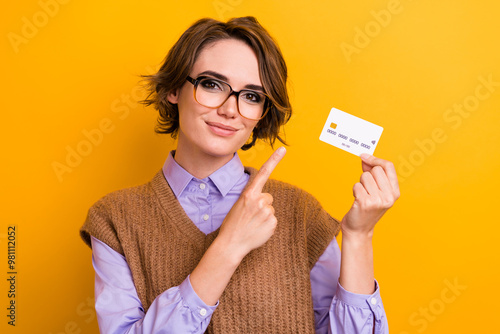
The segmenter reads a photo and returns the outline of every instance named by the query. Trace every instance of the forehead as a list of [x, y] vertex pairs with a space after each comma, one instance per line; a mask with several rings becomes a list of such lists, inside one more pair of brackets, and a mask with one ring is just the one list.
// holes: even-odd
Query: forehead
[[225, 39], [217, 41], [206, 46], [200, 53], [193, 66], [192, 73], [195, 76], [205, 71], [213, 71], [223, 75], [228, 78], [228, 83], [236, 85], [243, 85], [250, 84], [261, 85], [258, 61], [257, 57], [254, 52], [247, 44], [242, 41], [234, 39]]

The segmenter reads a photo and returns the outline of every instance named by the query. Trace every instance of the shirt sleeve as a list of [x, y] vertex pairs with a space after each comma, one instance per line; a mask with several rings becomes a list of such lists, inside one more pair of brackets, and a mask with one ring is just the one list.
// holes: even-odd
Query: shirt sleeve
[[312, 269], [310, 276], [316, 327], [316, 334], [341, 334], [345, 333], [354, 334], [388, 334], [388, 324], [381, 298], [378, 283], [375, 281], [376, 288], [374, 293], [370, 295], [352, 293], [344, 289], [339, 283], [340, 269], [340, 250], [335, 237], [330, 243]]
[[210, 321], [213, 312], [219, 304], [208, 306], [197, 296], [192, 287], [188, 276], [180, 285], [166, 290], [155, 299], [146, 313], [138, 296], [134, 285], [132, 275], [124, 256], [96, 238], [91, 237], [92, 247], [92, 261], [95, 272], [95, 306], [100, 332], [117, 334], [122, 333], [156, 333], [160, 334], [175, 333], [204, 333]]

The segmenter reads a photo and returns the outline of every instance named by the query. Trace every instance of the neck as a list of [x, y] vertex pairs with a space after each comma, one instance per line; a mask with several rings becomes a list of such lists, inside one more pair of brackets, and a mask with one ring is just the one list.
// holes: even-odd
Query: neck
[[203, 152], [183, 149], [183, 146], [179, 143], [176, 149], [175, 156], [174, 158], [176, 162], [193, 176], [199, 179], [204, 179], [223, 166], [233, 158], [233, 154], [225, 156], [215, 156], [207, 154]]

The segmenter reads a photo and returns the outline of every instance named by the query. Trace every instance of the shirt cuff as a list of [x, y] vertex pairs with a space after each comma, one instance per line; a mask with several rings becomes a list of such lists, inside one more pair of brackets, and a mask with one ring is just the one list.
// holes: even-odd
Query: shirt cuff
[[190, 309], [193, 314], [197, 316], [201, 320], [203, 320], [210, 317], [215, 310], [219, 304], [218, 300], [215, 306], [210, 306], [204, 303], [199, 297], [194, 290], [190, 282], [189, 275], [179, 286], [179, 291], [183, 301], [184, 306]]
[[365, 309], [371, 309], [371, 310], [375, 316], [375, 319], [378, 319], [383, 316], [384, 312], [382, 301], [380, 295], [379, 286], [377, 281], [375, 279], [375, 292], [372, 294], [359, 294], [347, 291], [340, 285], [339, 281], [336, 296], [336, 298], [344, 304]]

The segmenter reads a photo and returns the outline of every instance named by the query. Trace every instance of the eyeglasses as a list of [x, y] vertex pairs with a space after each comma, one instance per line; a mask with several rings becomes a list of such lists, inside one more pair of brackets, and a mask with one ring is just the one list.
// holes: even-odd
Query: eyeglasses
[[194, 99], [201, 105], [210, 108], [219, 108], [233, 95], [235, 95], [238, 102], [237, 107], [239, 114], [243, 117], [250, 120], [260, 120], [267, 114], [269, 104], [267, 95], [261, 92], [250, 90], [241, 90], [238, 92], [233, 90], [229, 84], [223, 81], [209, 77], [204, 77], [204, 76], [194, 79], [188, 75], [187, 80], [194, 85]]

